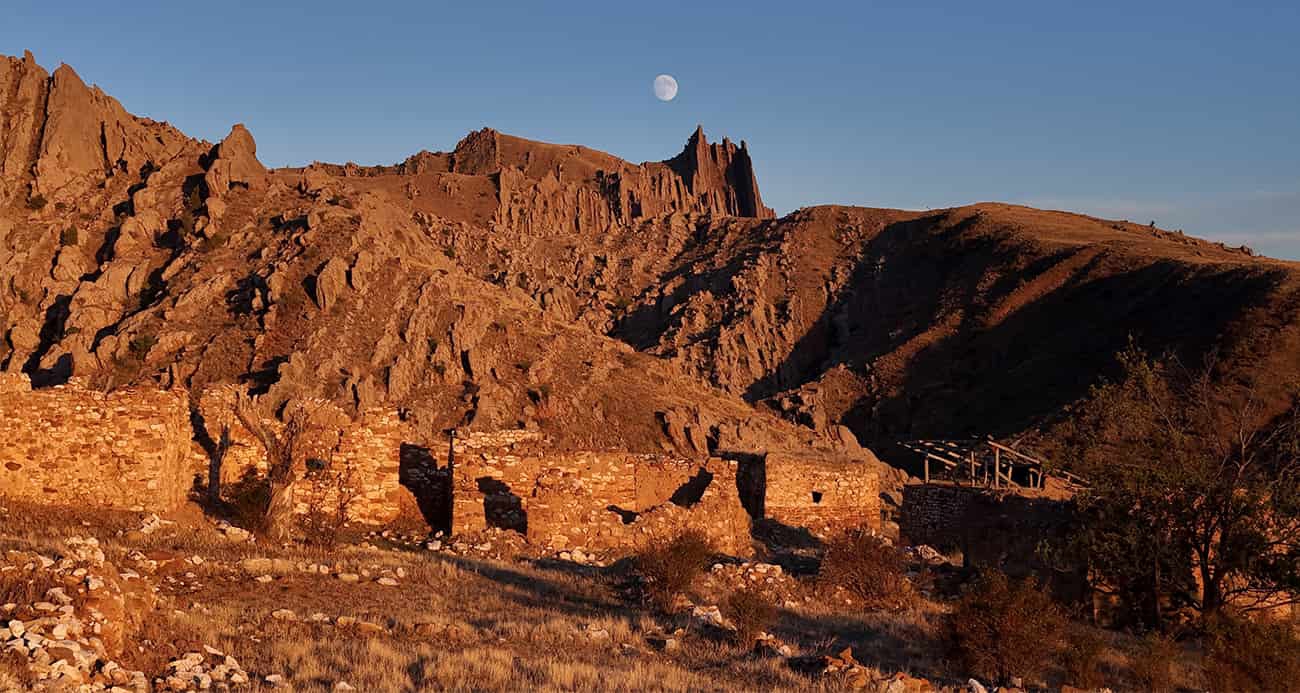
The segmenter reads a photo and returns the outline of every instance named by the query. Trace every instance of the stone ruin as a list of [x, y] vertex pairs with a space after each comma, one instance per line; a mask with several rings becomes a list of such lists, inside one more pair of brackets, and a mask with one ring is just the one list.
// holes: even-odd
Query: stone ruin
[[[336, 412], [341, 435], [328, 463], [350, 470], [347, 517], [354, 522], [379, 526], [397, 519], [404, 507], [417, 506], [433, 530], [459, 534], [496, 527], [520, 532], [531, 544], [556, 550], [631, 548], [689, 527], [703, 530], [725, 553], [748, 554], [752, 521], [763, 518], [787, 525], [825, 531], [847, 526], [880, 526], [879, 475], [869, 461], [775, 452], [743, 455], [683, 457], [613, 451], [555, 450], [534, 430], [475, 432], [430, 445], [416, 443], [396, 412], [375, 409], [353, 419]], [[235, 386], [207, 390], [194, 404], [183, 390], [128, 389], [108, 394], [87, 390], [75, 380], [64, 386], [33, 390], [25, 376], [0, 373], [0, 496], [39, 503], [164, 512], [176, 509], [207, 483], [215, 443], [225, 434], [230, 442], [220, 467], [220, 481], [226, 489], [248, 475], [264, 475], [267, 465], [263, 449], [234, 415]], [[298, 512], [307, 512], [306, 500], [299, 494]]]
[[185, 501], [190, 485], [189, 464], [192, 433], [184, 397], [179, 392], [129, 388], [106, 395], [71, 385], [33, 390], [26, 375], [0, 374], [0, 496], [37, 503], [141, 509], [175, 508]]

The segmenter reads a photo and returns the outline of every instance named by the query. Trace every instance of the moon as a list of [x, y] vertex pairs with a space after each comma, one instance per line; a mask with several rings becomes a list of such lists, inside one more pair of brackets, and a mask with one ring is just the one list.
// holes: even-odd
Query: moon
[[662, 74], [655, 78], [653, 87], [656, 98], [665, 102], [670, 101], [676, 97], [678, 90], [678, 83], [672, 75]]

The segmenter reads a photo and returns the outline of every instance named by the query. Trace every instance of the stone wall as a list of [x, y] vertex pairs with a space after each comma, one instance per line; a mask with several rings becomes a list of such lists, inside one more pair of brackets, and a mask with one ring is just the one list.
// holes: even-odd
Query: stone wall
[[[399, 477], [399, 463], [405, 430], [396, 413], [384, 410], [369, 411], [352, 420], [327, 402], [305, 402], [320, 409], [321, 416], [339, 431], [337, 446], [324, 455], [328, 464], [324, 470], [309, 473], [303, 461], [299, 471], [301, 477], [295, 488], [296, 511], [301, 514], [309, 512], [309, 503], [329, 508], [337, 507], [340, 495], [345, 496], [348, 520], [366, 524], [383, 524], [396, 519], [400, 512], [402, 497], [408, 494]], [[203, 423], [200, 437], [206, 440], [194, 446], [191, 463], [195, 473], [206, 479], [211, 455], [210, 447], [220, 440], [223, 429], [227, 429], [231, 443], [221, 464], [221, 481], [223, 488], [231, 488], [247, 475], [262, 476], [267, 471], [267, 458], [261, 445], [234, 415], [235, 386], [226, 386], [205, 392], [200, 399], [199, 409]], [[278, 430], [284, 428], [280, 422], [266, 418], [265, 422]], [[313, 483], [313, 474], [321, 474], [319, 483]]]
[[669, 536], [691, 526], [706, 532], [722, 552], [749, 553], [749, 520], [736, 489], [736, 463], [714, 458], [689, 459], [604, 451], [557, 452], [549, 449], [539, 433], [523, 430], [471, 434], [454, 440], [455, 459], [448, 465], [446, 453], [409, 445], [404, 450], [402, 482], [416, 490], [423, 510], [433, 526], [455, 533], [473, 532], [496, 526], [525, 533], [531, 543], [555, 549], [633, 548], [653, 539]]
[[1070, 530], [1075, 515], [1073, 501], [1020, 495], [1004, 490], [936, 483], [905, 485], [899, 517], [900, 534], [912, 544], [927, 544], [942, 550], [960, 550], [966, 566], [991, 566], [1017, 577], [1036, 575], [1063, 598], [1081, 600], [1087, 592], [1086, 578], [1082, 570], [1066, 570], [1046, 562], [1039, 551], [1044, 542], [1063, 539]]
[[881, 526], [881, 508], [879, 472], [869, 462], [857, 460], [799, 456], [772, 452], [767, 454], [763, 464], [763, 515], [788, 526], [803, 527], [823, 532], [864, 526], [879, 530]]
[[190, 463], [191, 437], [187, 401], [183, 392], [128, 388], [107, 395], [86, 389], [77, 382], [33, 391], [25, 375], [5, 374], [0, 375], [0, 494], [7, 498], [43, 503], [125, 509], [172, 510], [184, 502], [193, 482]]

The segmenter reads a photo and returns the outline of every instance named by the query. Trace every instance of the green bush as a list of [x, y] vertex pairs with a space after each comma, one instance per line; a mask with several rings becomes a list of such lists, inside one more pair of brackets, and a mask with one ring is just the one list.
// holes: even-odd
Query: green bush
[[998, 571], [988, 571], [981, 576], [973, 587], [959, 602], [952, 616], [952, 649], [955, 657], [971, 675], [1001, 684], [1009, 684], [1013, 677], [1035, 678], [1041, 676], [1056, 654], [1066, 620], [1060, 609], [1034, 580], [1015, 581]]
[[130, 340], [129, 344], [129, 348], [133, 356], [139, 359], [144, 359], [152, 348], [158, 343], [156, 337], [150, 334], [140, 334]]
[[38, 193], [30, 197], [27, 204], [29, 209], [36, 210], [43, 209], [47, 204], [47, 199], [42, 195]]
[[689, 589], [708, 564], [715, 552], [707, 537], [699, 530], [688, 530], [666, 541], [651, 542], [634, 557], [634, 563], [644, 582], [644, 591], [648, 601], [658, 608], [666, 610], [670, 609], [678, 597]]
[[65, 246], [76, 246], [79, 242], [79, 235], [78, 230], [74, 227], [70, 226], [62, 231], [59, 238], [60, 245]]

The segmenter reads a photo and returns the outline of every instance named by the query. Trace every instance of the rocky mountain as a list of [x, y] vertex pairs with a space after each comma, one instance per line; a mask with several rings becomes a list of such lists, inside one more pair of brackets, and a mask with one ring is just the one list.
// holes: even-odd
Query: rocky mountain
[[40, 386], [78, 377], [104, 389], [142, 381], [199, 392], [218, 383], [243, 382], [279, 401], [305, 393], [330, 398], [356, 412], [379, 406], [398, 408], [431, 436], [446, 427], [537, 427], [574, 446], [697, 451], [795, 445], [843, 450], [915, 436], [1014, 435], [1029, 429], [1083, 394], [1132, 335], [1153, 350], [1173, 350], [1192, 358], [1216, 348], [1229, 356], [1223, 378], [1275, 387], [1299, 371], [1297, 266], [1144, 226], [997, 204], [924, 212], [838, 207], [808, 208], [778, 219], [762, 202], [747, 144], [709, 143], [700, 128], [671, 159], [635, 164], [585, 147], [535, 142], [486, 129], [470, 133], [449, 152], [420, 152], [393, 166], [321, 164], [269, 170], [258, 161], [253, 135], [239, 124], [217, 145], [192, 139], [166, 124], [136, 117], [65, 65], [49, 74], [28, 55], [0, 60], [0, 370], [28, 372]]

